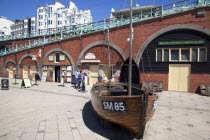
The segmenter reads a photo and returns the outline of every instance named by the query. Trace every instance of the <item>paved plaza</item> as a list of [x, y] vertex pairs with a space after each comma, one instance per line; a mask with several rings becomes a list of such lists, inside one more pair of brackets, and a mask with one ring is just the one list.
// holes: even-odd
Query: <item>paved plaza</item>
[[[110, 129], [104, 129], [100, 127], [98, 118], [92, 108], [90, 100], [90, 86], [86, 86], [86, 92], [79, 92], [70, 85], [72, 84], [65, 84], [65, 88], [60, 85], [62, 84], [49, 82], [43, 83], [39, 82], [39, 86], [33, 86], [29, 88], [21, 88], [21, 80], [18, 80], [19, 85], [13, 85], [14, 80], [10, 78], [10, 85], [9, 90], [0, 90], [0, 140], [105, 140], [109, 139], [114, 140], [132, 140], [133, 138], [131, 134], [125, 129], [115, 125]], [[159, 97], [157, 109], [152, 120], [147, 123], [144, 140], [210, 140], [210, 97], [200, 95], [193, 93], [180, 92], [164, 91], [165, 92], [158, 93]]]

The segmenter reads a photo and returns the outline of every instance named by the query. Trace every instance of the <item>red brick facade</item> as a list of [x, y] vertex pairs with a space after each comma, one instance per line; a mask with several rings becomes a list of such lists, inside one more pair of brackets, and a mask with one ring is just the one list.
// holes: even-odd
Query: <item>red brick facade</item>
[[[207, 29], [209, 32], [210, 28], [210, 8], [206, 6], [205, 11], [205, 17], [196, 17], [197, 9], [176, 14], [160, 18], [153, 19], [135, 23], [133, 25], [134, 34], [133, 43], [133, 59], [135, 60], [143, 44], [147, 41], [149, 37], [158, 32], [162, 29], [174, 25], [180, 25], [178, 24], [193, 26], [198, 26], [203, 28], [203, 30]], [[99, 41], [107, 42], [107, 34], [101, 31], [89, 34], [71, 38], [46, 45], [33, 48], [29, 50], [21, 51], [14, 54], [5, 55], [0, 57], [0, 75], [4, 77], [4, 63], [8, 60], [14, 60], [17, 65], [24, 55], [29, 54], [36, 55], [41, 48], [41, 57], [36, 60], [41, 67], [44, 56], [50, 51], [56, 48], [62, 49], [70, 55], [73, 61], [73, 62], [67, 58], [65, 62], [58, 63], [61, 65], [70, 65], [74, 63], [76, 65], [80, 55], [84, 49], [93, 43]], [[122, 26], [110, 29], [110, 42], [116, 45], [119, 49], [123, 50], [121, 54], [114, 49], [111, 50], [111, 57], [115, 55], [114, 59], [111, 58], [111, 63], [114, 64], [119, 60], [123, 62], [122, 55], [128, 56], [129, 52], [129, 44], [127, 40], [129, 36], [129, 25], [124, 25], [126, 26]], [[200, 84], [210, 85], [210, 75], [206, 74], [191, 74], [190, 87], [190, 92], [194, 92]], [[90, 49], [85, 52], [81, 59], [83, 60], [85, 55], [90, 52], [95, 54], [97, 59], [101, 60], [101, 64], [107, 64], [107, 58], [106, 49], [104, 44], [97, 44]], [[141, 74], [141, 81], [164, 81], [164, 90], [168, 90], [168, 74]], [[14, 40], [14, 46], [21, 44], [27, 43], [30, 41], [36, 40], [39, 38], [31, 38], [23, 40]], [[30, 57], [23, 60], [22, 64], [35, 65], [33, 61], [29, 61]], [[52, 62], [48, 62], [48, 58], [47, 57], [43, 64], [44, 65], [53, 65]], [[40, 39], [44, 39], [41, 36]], [[22, 71], [20, 68], [20, 74]], [[51, 81], [53, 79], [47, 79]], [[49, 36], [45, 38], [50, 38]], [[113, 48], [113, 46], [110, 47]]]

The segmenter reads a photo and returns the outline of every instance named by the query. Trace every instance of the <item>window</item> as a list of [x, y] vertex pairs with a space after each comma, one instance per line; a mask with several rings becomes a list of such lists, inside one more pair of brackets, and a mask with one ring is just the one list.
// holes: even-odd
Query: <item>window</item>
[[43, 19], [43, 15], [39, 15], [39, 19]]
[[61, 25], [62, 23], [62, 21], [58, 21], [58, 25]]
[[60, 54], [58, 53], [56, 53], [56, 60], [54, 61], [59, 62], [60, 60]]
[[72, 18], [72, 23], [75, 23], [75, 18]]
[[52, 13], [48, 13], [48, 17], [52, 17]]
[[157, 61], [160, 62], [162, 61], [162, 49], [157, 49]]
[[48, 20], [48, 24], [51, 25], [52, 25], [52, 20]]
[[199, 62], [205, 62], [206, 58], [206, 48], [199, 48]]
[[169, 49], [164, 49], [164, 60], [162, 61], [168, 62], [169, 60]]
[[174, 49], [176, 50], [171, 50], [171, 56], [170, 60], [173, 61], [178, 61], [179, 59], [179, 50]]
[[207, 48], [176, 48], [160, 48], [156, 49], [156, 62], [168, 62], [172, 61], [187, 62], [206, 62], [207, 60]]
[[62, 15], [60, 14], [58, 14], [58, 17], [62, 17]]
[[191, 61], [193, 62], [197, 62], [198, 60], [198, 49], [196, 48], [197, 49], [192, 49], [192, 56]]
[[43, 9], [39, 9], [39, 12], [43, 12]]
[[189, 53], [190, 55], [190, 50], [188, 49], [184, 50], [186, 49], [181, 49], [181, 60], [185, 61], [189, 61], [189, 55], [190, 57]]
[[52, 7], [48, 7], [49, 12], [52, 12]]

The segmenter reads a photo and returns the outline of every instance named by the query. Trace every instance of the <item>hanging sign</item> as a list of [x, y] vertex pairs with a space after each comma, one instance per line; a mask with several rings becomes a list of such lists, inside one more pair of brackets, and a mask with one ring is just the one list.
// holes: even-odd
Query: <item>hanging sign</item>
[[23, 87], [27, 87], [25, 88], [30, 87], [33, 85], [31, 85], [31, 81], [28, 79], [22, 79], [21, 89]]
[[85, 59], [96, 59], [96, 56], [92, 53], [88, 53], [85, 55]]

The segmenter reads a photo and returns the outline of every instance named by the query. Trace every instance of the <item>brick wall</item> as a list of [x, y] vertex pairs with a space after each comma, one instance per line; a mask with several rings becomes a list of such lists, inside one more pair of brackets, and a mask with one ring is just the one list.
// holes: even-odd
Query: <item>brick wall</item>
[[168, 74], [164, 74], [152, 73], [141, 73], [140, 76], [140, 80], [141, 82], [148, 81], [163, 81], [163, 86], [164, 86], [163, 90], [168, 90]]
[[[85, 60], [85, 55], [89, 53], [93, 53], [96, 57], [95, 61], [96, 60], [100, 60], [100, 65], [108, 64], [108, 47], [106, 46], [97, 46], [95, 47], [90, 49], [83, 55], [82, 60]], [[116, 63], [120, 61], [123, 62], [123, 60], [121, 56], [117, 51], [112, 48], [110, 48], [110, 64], [112, 65], [116, 65]]]
[[[162, 29], [169, 26], [177, 24], [187, 24], [196, 25], [200, 26], [204, 28], [210, 29], [210, 9], [208, 6], [205, 10], [205, 17], [196, 17], [197, 9], [167, 16], [160, 18], [153, 19], [136, 23], [133, 24], [134, 31], [133, 46], [133, 59], [135, 60], [136, 56], [142, 45], [150, 36]], [[94, 42], [98, 41], [107, 40], [107, 34], [103, 31], [98, 32], [86, 35], [82, 35], [81, 37], [76, 37], [64, 40], [65, 41], [48, 44], [47, 46], [36, 48], [32, 48], [29, 50], [21, 51], [17, 53], [17, 61], [18, 63], [22, 56], [28, 53], [33, 54], [37, 54], [40, 48], [42, 49], [42, 53], [46, 54], [49, 51], [55, 48], [60, 48], [68, 52], [73, 59], [75, 64], [80, 54], [85, 47]], [[128, 56], [129, 52], [129, 45], [127, 39], [129, 36], [129, 25], [125, 25], [117, 28], [110, 29], [110, 41], [120, 47], [125, 55]], [[147, 80], [155, 81], [159, 81], [160, 79], [164, 81], [164, 90], [168, 90], [168, 74], [156, 74], [141, 74], [141, 81], [149, 81]], [[201, 83], [210, 84], [208, 77], [204, 74], [197, 75], [192, 73], [190, 87], [191, 87], [190, 91], [193, 92], [196, 90], [196, 86]], [[92, 51], [95, 51], [97, 59], [101, 59], [102, 63], [106, 63], [107, 57], [103, 51], [106, 48], [102, 46], [95, 46], [95, 47], [87, 51], [85, 54]], [[15, 54], [5, 55], [5, 61], [11, 59], [15, 61]], [[113, 61], [110, 63], [115, 63], [115, 61], [120, 58], [115, 56], [122, 55], [115, 52], [111, 51], [115, 53], [111, 55], [111, 59], [114, 56], [115, 60], [110, 59]], [[22, 44], [29, 41], [29, 39], [21, 40], [15, 40], [13, 44]], [[37, 60], [40, 65], [44, 56]], [[4, 65], [3, 64], [3, 59], [4, 58], [0, 57], [0, 64]], [[196, 78], [197, 84], [193, 82]], [[1, 73], [4, 70], [0, 67]], [[31, 64], [33, 62], [27, 62], [27, 64]], [[202, 82], [202, 78], [207, 80]], [[12, 40], [8, 41], [3, 43], [8, 43]], [[103, 53], [105, 57], [101, 57]], [[44, 39], [41, 36], [40, 39]], [[22, 72], [22, 70], [19, 71]], [[40, 38], [35, 38], [38, 39]]]
[[199, 88], [200, 85], [210, 85], [210, 74], [191, 74], [190, 79], [190, 92], [199, 92], [200, 89]]

